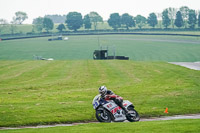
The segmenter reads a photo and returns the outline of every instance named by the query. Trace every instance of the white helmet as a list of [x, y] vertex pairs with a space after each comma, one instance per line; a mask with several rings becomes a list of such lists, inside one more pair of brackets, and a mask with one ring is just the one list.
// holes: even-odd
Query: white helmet
[[103, 96], [105, 96], [107, 92], [107, 90], [106, 86], [101, 86], [99, 89], [99, 93]]

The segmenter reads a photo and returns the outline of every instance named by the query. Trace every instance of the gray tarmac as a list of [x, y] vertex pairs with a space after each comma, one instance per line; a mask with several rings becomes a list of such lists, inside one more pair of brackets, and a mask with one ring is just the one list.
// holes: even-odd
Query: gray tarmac
[[194, 70], [200, 70], [200, 61], [196, 62], [169, 62], [169, 63], [181, 66]]

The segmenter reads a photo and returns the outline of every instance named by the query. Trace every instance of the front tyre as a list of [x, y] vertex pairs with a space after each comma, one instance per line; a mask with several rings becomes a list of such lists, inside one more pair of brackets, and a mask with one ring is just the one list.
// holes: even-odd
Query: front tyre
[[138, 113], [134, 108], [130, 107], [127, 109], [131, 112], [127, 114], [126, 117], [128, 121], [132, 122], [136, 122], [140, 120], [140, 117]]
[[99, 109], [101, 110], [97, 109], [96, 112], [96, 117], [99, 122], [111, 122], [111, 117], [108, 111], [104, 109]]

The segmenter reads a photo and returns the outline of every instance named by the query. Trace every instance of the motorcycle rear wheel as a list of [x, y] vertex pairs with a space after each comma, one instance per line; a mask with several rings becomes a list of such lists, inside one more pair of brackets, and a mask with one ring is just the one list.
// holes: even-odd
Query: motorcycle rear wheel
[[104, 109], [102, 110], [98, 110], [97, 108], [96, 113], [96, 117], [99, 122], [111, 122], [111, 117], [108, 111]]
[[128, 109], [129, 111], [133, 111], [133, 113], [129, 114], [126, 115], [127, 120], [131, 122], [136, 122], [140, 120], [140, 117], [138, 113], [133, 107], [129, 107]]

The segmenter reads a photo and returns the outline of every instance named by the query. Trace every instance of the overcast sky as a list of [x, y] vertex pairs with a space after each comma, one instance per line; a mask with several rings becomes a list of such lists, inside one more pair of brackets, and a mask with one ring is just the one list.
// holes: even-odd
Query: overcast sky
[[150, 13], [154, 12], [156, 13], [160, 13], [166, 8], [170, 7], [179, 8], [182, 6], [187, 6], [192, 9], [199, 10], [200, 10], [200, 0], [0, 0], [0, 18], [6, 19], [9, 23], [11, 21], [13, 16], [15, 16], [15, 12], [20, 11], [26, 12], [28, 16], [28, 20], [27, 20], [23, 23], [32, 23], [32, 20], [40, 16], [43, 17], [48, 14], [56, 14], [65, 15], [69, 13], [70, 12], [75, 11], [80, 12], [83, 16], [87, 14], [92, 11], [96, 11], [97, 12], [102, 16], [104, 20], [108, 19], [111, 13], [118, 13], [121, 15], [124, 13], [128, 13], [133, 16], [135, 16], [139, 14], [144, 16], [147, 17]]

